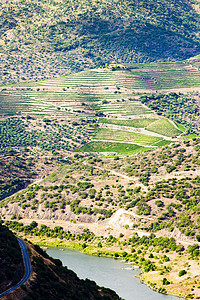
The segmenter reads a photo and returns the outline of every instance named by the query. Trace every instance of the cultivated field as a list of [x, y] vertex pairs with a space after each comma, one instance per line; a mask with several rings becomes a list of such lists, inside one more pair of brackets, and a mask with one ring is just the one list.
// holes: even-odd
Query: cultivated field
[[[29, 82], [3, 86], [0, 93], [0, 115], [5, 116], [13, 115], [24, 116], [30, 115], [39, 118], [49, 117], [54, 118], [64, 118], [75, 121], [81, 119], [89, 120], [94, 119], [94, 126], [88, 126], [88, 131], [91, 135], [91, 142], [88, 146], [84, 146], [79, 150], [92, 152], [96, 148], [95, 152], [108, 152], [124, 153], [123, 148], [121, 143], [125, 143], [129, 153], [134, 153], [136, 148], [140, 147], [146, 151], [146, 147], [156, 147], [167, 144], [172, 140], [179, 138], [185, 130], [184, 127], [158, 115], [148, 107], [140, 102], [139, 96], [144, 94], [154, 92], [165, 89], [190, 88], [200, 86], [200, 74], [198, 70], [198, 58], [191, 61], [185, 61], [177, 63], [139, 64], [128, 65], [111, 68], [89, 70], [52, 79], [35, 82]], [[101, 145], [102, 141], [106, 143], [103, 151]]]

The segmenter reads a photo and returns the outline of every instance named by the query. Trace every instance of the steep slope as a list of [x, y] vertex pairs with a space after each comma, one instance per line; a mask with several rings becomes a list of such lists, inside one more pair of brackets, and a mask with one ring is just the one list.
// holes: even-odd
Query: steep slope
[[[43, 299], [88, 299], [108, 299], [112, 300], [120, 299], [115, 292], [109, 289], [97, 286], [95, 282], [88, 280], [80, 280], [74, 272], [66, 268], [68, 267], [62, 267], [61, 261], [50, 258], [42, 249], [27, 242], [26, 242], [31, 260], [32, 270], [33, 272], [31, 277], [26, 284], [17, 289], [13, 292], [3, 297], [2, 299]], [[0, 275], [0, 292], [2, 292], [10, 286], [12, 286], [22, 278], [24, 272], [21, 253], [16, 237], [4, 226], [0, 225], [0, 260], [1, 264]]]
[[24, 269], [23, 262], [21, 254], [21, 250], [19, 246], [18, 242], [16, 238], [7, 227], [1, 225], [1, 222], [0, 224], [0, 266], [1, 264], [0, 273], [0, 293], [4, 292], [6, 290], [18, 282], [22, 278], [24, 273]]
[[121, 1], [117, 0], [83, 1], [74, 0], [69, 2], [65, 0], [59, 1], [43, 1], [17, 0], [12, 2], [3, 1], [1, 13], [0, 33], [1, 57], [3, 70], [1, 79], [3, 83], [15, 80], [46, 78], [65, 73], [69, 70], [78, 70], [107, 63], [126, 62], [142, 62], [180, 60], [199, 54], [199, 18], [197, 1], [180, 1], [174, 0], [166, 1], [162, 0], [158, 1], [145, 0], [141, 1]]

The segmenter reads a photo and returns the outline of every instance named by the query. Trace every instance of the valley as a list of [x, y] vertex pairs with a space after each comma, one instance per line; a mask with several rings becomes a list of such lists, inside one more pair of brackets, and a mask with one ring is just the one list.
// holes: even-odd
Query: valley
[[[131, 277], [135, 274], [145, 286], [144, 298], [148, 300], [148, 295], [157, 295], [158, 299], [166, 299], [170, 297], [185, 299], [200, 299], [200, 98], [200, 24], [199, 20], [200, 4], [199, 0], [180, 1], [176, 0], [137, 1], [101, 0], [52, 0], [2, 0], [0, 15], [0, 238], [0, 294], [16, 286], [13, 292], [3, 296], [1, 300], [53, 300], [62, 299], [75, 300], [122, 299], [114, 291], [100, 286], [88, 279], [79, 279], [75, 273], [62, 265], [56, 256], [63, 257], [66, 248], [79, 251], [80, 261], [85, 253], [96, 260], [106, 257], [108, 262], [127, 264]], [[26, 272], [19, 237], [30, 260], [28, 281], [21, 280]], [[46, 254], [52, 251], [52, 246], [56, 253], [54, 260]]]
[[[191, 261], [198, 259], [199, 251], [193, 255], [188, 252], [190, 248], [198, 250], [199, 241], [199, 208], [198, 199], [200, 178], [199, 159], [199, 139], [197, 135], [175, 137], [170, 140], [166, 137], [164, 146], [162, 146], [164, 139], [156, 136], [133, 132], [117, 128], [97, 127], [97, 121], [103, 125], [108, 124], [130, 128], [137, 130], [141, 126], [147, 127], [163, 119], [153, 113], [153, 118], [114, 119], [102, 117], [94, 121], [73, 119], [66, 120], [47, 118], [43, 119], [33, 116], [21, 118], [21, 128], [17, 135], [19, 143], [17, 148], [15, 142], [7, 144], [7, 158], [12, 156], [12, 150], [27, 163], [27, 168], [33, 172], [29, 179], [32, 184], [12, 195], [8, 196], [9, 186], [2, 181], [3, 192], [0, 207], [1, 218], [8, 227], [22, 236], [45, 247], [54, 246], [74, 248], [93, 255], [113, 257], [137, 264], [145, 271], [140, 278], [155, 290], [165, 293], [171, 293], [181, 296], [192, 294], [198, 299], [197, 272], [187, 266], [187, 272], [192, 279], [186, 283], [188, 287], [183, 290], [179, 288], [186, 281], [187, 275], [179, 279], [177, 268], [184, 268], [186, 261]], [[121, 146], [120, 152], [105, 150], [96, 155], [94, 151], [83, 151], [85, 146], [89, 147], [90, 143], [98, 143], [95, 139], [100, 134], [108, 139]], [[139, 135], [138, 141], [143, 147], [143, 151], [125, 153], [123, 144], [129, 145], [126, 133], [131, 133], [134, 142]], [[169, 253], [169, 263], [161, 267], [160, 262], [163, 253]], [[9, 174], [15, 175], [14, 170], [16, 166], [12, 164], [2, 165]], [[59, 142], [42, 144], [50, 132], [52, 134], [51, 139], [56, 137]], [[19, 118], [3, 118], [2, 125], [6, 127], [7, 120], [16, 122]], [[32, 139], [41, 128], [41, 142]], [[81, 133], [86, 144], [80, 145], [80, 139], [75, 136]], [[174, 282], [163, 286], [163, 278], [167, 278], [168, 282]], [[177, 266], [177, 259], [183, 256], [181, 264]], [[174, 125], [174, 130], [178, 130], [174, 124], [168, 121], [164, 124]], [[156, 278], [153, 282], [150, 278], [156, 272]], [[73, 128], [71, 141], [68, 133]], [[148, 256], [159, 257], [150, 261]], [[57, 137], [56, 132], [61, 126], [61, 131]], [[162, 127], [157, 126], [157, 131], [163, 131]], [[66, 137], [69, 141], [68, 148], [66, 148]], [[19, 140], [23, 131], [23, 141]], [[194, 270], [198, 270], [198, 265], [195, 264]], [[145, 270], [146, 263], [151, 265]], [[73, 131], [78, 127], [77, 134]], [[103, 141], [98, 147], [103, 147]], [[151, 251], [147, 245], [152, 245]], [[173, 246], [168, 248], [170, 242]]]
[[[192, 67], [189, 59], [179, 63], [167, 63], [118, 65], [84, 71], [57, 78], [32, 82], [23, 82], [1, 86], [0, 97], [0, 137], [1, 141], [0, 148], [0, 213], [3, 223], [18, 235], [44, 247], [52, 246], [73, 248], [88, 254], [122, 259], [139, 267], [144, 271], [140, 275], [140, 279], [153, 289], [164, 294], [172, 294], [189, 299], [199, 299], [200, 295], [198, 282], [200, 274], [199, 263], [200, 230], [199, 213], [200, 166], [199, 155], [200, 151], [199, 140], [199, 73], [198, 69], [199, 57], [192, 59]], [[188, 76], [185, 80], [184, 69]]]

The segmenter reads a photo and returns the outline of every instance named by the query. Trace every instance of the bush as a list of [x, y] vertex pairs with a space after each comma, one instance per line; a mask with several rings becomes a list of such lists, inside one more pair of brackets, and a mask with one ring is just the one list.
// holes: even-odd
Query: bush
[[185, 249], [183, 245], [177, 245], [176, 250], [176, 252], [183, 252]]
[[167, 285], [171, 283], [167, 280], [168, 279], [164, 277], [162, 281], [163, 285]]
[[199, 245], [197, 244], [192, 244], [194, 245], [189, 245], [187, 248], [188, 253], [189, 253], [193, 256], [198, 256], [199, 254]]
[[196, 235], [196, 239], [199, 243], [200, 241], [200, 235]]
[[180, 270], [179, 273], [179, 277], [183, 276], [183, 275], [187, 274], [187, 271], [185, 270]]
[[164, 205], [162, 201], [160, 200], [156, 201], [155, 200], [155, 204], [158, 206], [156, 207], [163, 207]]

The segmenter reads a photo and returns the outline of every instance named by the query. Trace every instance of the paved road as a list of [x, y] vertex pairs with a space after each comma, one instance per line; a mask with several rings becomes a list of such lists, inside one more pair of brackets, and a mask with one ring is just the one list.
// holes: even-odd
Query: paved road
[[6, 291], [0, 294], [0, 298], [9, 293], [13, 291], [19, 287], [27, 281], [30, 277], [32, 272], [31, 269], [31, 265], [28, 254], [26, 245], [25, 244], [22, 240], [18, 238], [18, 242], [21, 248], [22, 256], [23, 254], [23, 260], [25, 268], [25, 273], [23, 277], [17, 284]]

